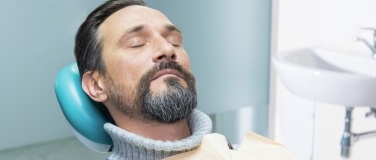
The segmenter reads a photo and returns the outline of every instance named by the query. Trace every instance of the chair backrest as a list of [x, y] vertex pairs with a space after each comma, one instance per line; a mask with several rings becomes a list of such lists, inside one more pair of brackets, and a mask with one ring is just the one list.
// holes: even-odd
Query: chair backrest
[[98, 108], [102, 104], [95, 102], [88, 97], [82, 88], [82, 84], [77, 65], [76, 62], [68, 65], [61, 69], [56, 78], [55, 85], [55, 91], [57, 99], [64, 115], [68, 121], [72, 128], [74, 133], [79, 140], [86, 146], [91, 149], [98, 152], [109, 152], [113, 143], [110, 137], [104, 129], [103, 125], [111, 119]]

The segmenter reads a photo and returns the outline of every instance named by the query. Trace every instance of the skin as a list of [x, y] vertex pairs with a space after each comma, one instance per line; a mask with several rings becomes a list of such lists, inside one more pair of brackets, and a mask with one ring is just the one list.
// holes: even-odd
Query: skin
[[[116, 83], [121, 83], [125, 86], [124, 91], [128, 100], [134, 100], [136, 95], [132, 94], [135, 89], [138, 82], [144, 74], [154, 66], [161, 62], [174, 61], [183, 66], [186, 70], [190, 71], [189, 58], [182, 44], [182, 34], [169, 20], [165, 15], [158, 11], [144, 6], [129, 6], [116, 12], [106, 19], [99, 28], [100, 37], [103, 44], [103, 59], [106, 65], [106, 75], [101, 75], [98, 71], [88, 72], [83, 75], [82, 84], [84, 91], [94, 100], [105, 104], [116, 123], [119, 127], [144, 137], [157, 140], [170, 141], [182, 139], [188, 137], [191, 133], [188, 124], [187, 119], [171, 124], [152, 122], [147, 122], [137, 119], [132, 119], [119, 111], [111, 103], [109, 94], [112, 81]], [[183, 87], [187, 86], [186, 82], [182, 79], [180, 74], [170, 70], [162, 70], [154, 75], [154, 77], [150, 84], [150, 89], [153, 93], [162, 92], [166, 90], [165, 78], [173, 76], [178, 78]]]

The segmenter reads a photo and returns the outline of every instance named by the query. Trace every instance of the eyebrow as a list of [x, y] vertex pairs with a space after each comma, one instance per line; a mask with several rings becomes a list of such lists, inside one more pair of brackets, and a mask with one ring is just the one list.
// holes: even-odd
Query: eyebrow
[[[122, 36], [120, 38], [118, 42], [119, 46], [120, 44], [121, 46], [122, 42], [126, 36], [132, 33], [138, 32], [143, 30], [145, 27], [145, 25], [139, 25], [135, 26], [126, 30]], [[175, 26], [171, 24], [168, 24], [164, 27], [170, 32], [171, 32], [175, 31], [179, 33], [181, 35], [182, 33], [180, 29], [179, 29]]]
[[132, 33], [141, 31], [144, 27], [145, 29], [145, 26], [143, 25], [139, 25], [135, 26], [129, 29], [127, 29], [123, 35], [126, 35]]
[[166, 25], [167, 30], [170, 31], [176, 31], [180, 33], [181, 35], [182, 31], [181, 33], [180, 28], [179, 30], [176, 26], [169, 24], [170, 25]]

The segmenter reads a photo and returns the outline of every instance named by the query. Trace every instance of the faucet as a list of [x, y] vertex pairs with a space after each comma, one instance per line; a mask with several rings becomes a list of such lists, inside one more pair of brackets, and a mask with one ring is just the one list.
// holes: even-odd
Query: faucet
[[369, 30], [373, 31], [373, 44], [370, 44], [367, 40], [363, 38], [357, 37], [353, 38], [357, 41], [359, 41], [366, 45], [372, 52], [372, 56], [375, 60], [376, 58], [376, 29], [374, 28], [361, 28], [364, 30]]

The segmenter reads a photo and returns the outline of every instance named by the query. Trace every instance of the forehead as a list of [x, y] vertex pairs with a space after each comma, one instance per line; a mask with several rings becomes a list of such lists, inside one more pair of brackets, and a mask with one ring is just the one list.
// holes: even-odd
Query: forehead
[[173, 24], [169, 20], [164, 14], [159, 11], [145, 6], [133, 5], [134, 6], [129, 6], [122, 9], [114, 13], [105, 20], [99, 28], [99, 30], [104, 38], [111, 36], [111, 39], [121, 35], [125, 30], [141, 25], [146, 26], [152, 28], [156, 28], [168, 25], [169, 24]]

